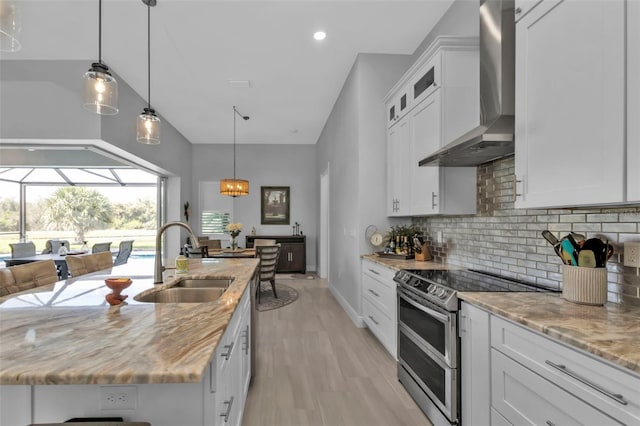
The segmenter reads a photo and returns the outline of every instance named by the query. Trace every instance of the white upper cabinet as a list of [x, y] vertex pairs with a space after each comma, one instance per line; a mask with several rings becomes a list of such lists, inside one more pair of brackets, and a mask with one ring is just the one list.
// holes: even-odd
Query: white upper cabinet
[[627, 2], [627, 202], [640, 202], [640, 0]]
[[544, 0], [531, 9], [516, 25], [516, 126], [515, 167], [517, 196], [516, 207], [525, 208], [610, 204], [627, 202], [626, 182], [634, 177], [626, 174], [626, 161], [638, 162], [627, 157], [625, 134], [626, 91], [625, 72], [625, 2], [621, 0], [574, 1], [564, 0]]
[[411, 129], [411, 122], [404, 117], [404, 118], [388, 130], [387, 141], [387, 216], [408, 216], [410, 207], [410, 195], [411, 171], [409, 162], [411, 145], [409, 140]]
[[416, 216], [438, 214], [468, 214], [476, 212], [476, 167], [419, 167], [418, 162], [479, 124], [479, 63], [477, 38], [439, 37], [423, 54], [394, 87], [386, 97], [386, 104], [389, 115], [401, 96], [409, 95], [407, 111], [391, 124], [388, 133], [388, 216]]

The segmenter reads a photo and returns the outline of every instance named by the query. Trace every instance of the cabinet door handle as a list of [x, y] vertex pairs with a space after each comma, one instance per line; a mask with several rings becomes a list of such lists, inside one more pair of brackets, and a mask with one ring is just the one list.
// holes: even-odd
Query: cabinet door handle
[[380, 275], [381, 274], [377, 271], [369, 268], [368, 270], [372, 273], [376, 275]]
[[232, 342], [228, 345], [224, 345], [224, 348], [227, 348], [227, 352], [226, 353], [222, 353], [221, 356], [225, 358], [225, 360], [229, 360], [231, 354], [233, 349], [234, 343], [235, 342]]
[[514, 14], [518, 14], [522, 13], [522, 8], [520, 7], [516, 7], [514, 12], [516, 13]]
[[609, 391], [594, 383], [580, 376], [576, 373], [570, 370], [564, 365], [560, 364], [556, 364], [548, 360], [545, 360], [545, 363], [565, 374], [584, 384], [608, 397], [623, 405], [628, 405], [627, 401], [625, 401], [623, 395], [614, 393]]
[[465, 333], [466, 335], [466, 329], [465, 324], [467, 316], [460, 313], [459, 316], [460, 316], [459, 325], [459, 330], [458, 337], [462, 338]]
[[432, 209], [434, 209], [438, 206], [437, 205], [435, 201], [435, 199], [439, 196], [434, 192], [432, 192]]
[[367, 290], [375, 296], [378, 297], [380, 296], [378, 293], [371, 289]]
[[245, 329], [244, 331], [243, 329], [243, 338], [244, 336], [243, 345], [243, 352], [244, 350], [245, 354], [248, 354], [249, 346], [249, 325], [247, 325]]
[[226, 411], [219, 416], [224, 417], [224, 422], [226, 423], [228, 422], [232, 407], [234, 401], [234, 397], [232, 395], [229, 400], [223, 402], [227, 407]]
[[374, 324], [379, 325], [379, 322], [375, 320], [375, 318], [370, 315], [368, 316]]
[[518, 183], [522, 183], [522, 180], [518, 180], [516, 175], [514, 173], [513, 182], [513, 190], [514, 194], [513, 201], [515, 202], [517, 199], [517, 197], [522, 196], [522, 193], [518, 193], [517, 191], [517, 187]]

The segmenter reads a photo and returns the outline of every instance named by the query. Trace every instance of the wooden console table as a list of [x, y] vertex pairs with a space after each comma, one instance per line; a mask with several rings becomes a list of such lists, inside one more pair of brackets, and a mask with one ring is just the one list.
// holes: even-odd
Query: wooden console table
[[277, 272], [296, 272], [306, 274], [306, 236], [279, 236], [257, 235], [249, 235], [245, 237], [245, 248], [254, 248], [254, 239], [271, 239], [282, 245], [279, 260], [276, 269]]

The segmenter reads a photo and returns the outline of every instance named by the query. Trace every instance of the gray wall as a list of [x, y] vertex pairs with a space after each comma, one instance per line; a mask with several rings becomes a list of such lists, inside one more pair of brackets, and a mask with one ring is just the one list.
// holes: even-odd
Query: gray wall
[[334, 294], [355, 322], [360, 324], [360, 255], [371, 250], [364, 239], [366, 226], [373, 224], [383, 231], [391, 224], [386, 215], [386, 124], [383, 98], [410, 64], [410, 57], [406, 55], [387, 55], [359, 54], [317, 142], [317, 181], [320, 174], [329, 168], [329, 284]]
[[416, 61], [421, 54], [426, 50], [436, 37], [443, 35], [452, 36], [462, 36], [479, 37], [479, 12], [480, 0], [455, 0], [447, 11], [421, 43], [412, 55], [412, 63]]
[[[316, 147], [312, 145], [243, 145], [236, 145], [236, 177], [249, 180], [250, 184], [250, 195], [234, 198], [234, 222], [243, 223], [243, 230], [240, 236], [241, 246], [244, 246], [244, 236], [249, 235], [252, 227], [256, 228], [258, 235], [292, 235], [292, 226], [297, 220], [301, 230], [307, 237], [307, 269], [316, 271], [317, 234], [319, 187], [317, 182], [318, 176], [315, 159]], [[203, 145], [195, 144], [192, 150], [192, 189], [190, 202], [193, 218], [190, 222], [199, 233], [199, 182], [204, 181], [216, 181], [233, 176], [233, 144]], [[290, 212], [291, 225], [260, 225], [260, 186], [290, 186]]]

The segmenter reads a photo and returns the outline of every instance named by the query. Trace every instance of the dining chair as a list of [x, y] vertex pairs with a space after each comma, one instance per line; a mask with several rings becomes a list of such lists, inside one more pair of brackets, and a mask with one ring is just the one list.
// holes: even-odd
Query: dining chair
[[0, 297], [26, 290], [54, 283], [58, 281], [58, 273], [53, 259], [41, 261], [33, 262], [0, 269]]
[[127, 263], [131, 253], [134, 240], [128, 240], [120, 242], [119, 246], [119, 250], [113, 262], [113, 266], [121, 265]]
[[207, 239], [208, 240], [203, 240], [199, 241], [200, 246], [205, 246], [209, 248], [210, 249], [221, 249], [221, 240], [217, 239], [213, 240]]
[[255, 239], [253, 245], [254, 243], [254, 247], [259, 246], [267, 245], [268, 246], [272, 246], [276, 244], [276, 240], [274, 239]]
[[24, 257], [35, 256], [36, 252], [35, 245], [32, 241], [22, 243], [10, 243], [11, 253], [11, 258], [17, 258]]
[[277, 294], [275, 284], [275, 274], [281, 247], [279, 243], [274, 245], [260, 245], [255, 248], [256, 252], [256, 256], [260, 258], [259, 270], [258, 275], [259, 275], [256, 290], [256, 298], [259, 304], [260, 302], [260, 286], [262, 281], [270, 281], [272, 289], [275, 298], [277, 298]]
[[105, 269], [110, 269], [113, 265], [113, 259], [110, 251], [106, 252], [102, 252], [94, 254], [80, 255], [68, 255], [66, 260], [71, 277], [75, 277]]
[[92, 253], [97, 253], [109, 251], [111, 246], [112, 242], [106, 242], [102, 243], [97, 243], [92, 246]]
[[42, 252], [42, 254], [57, 254], [60, 247], [62, 243], [64, 243], [67, 249], [70, 250], [70, 242], [67, 240], [49, 239], [51, 240], [47, 240], [45, 244], [45, 248]]

